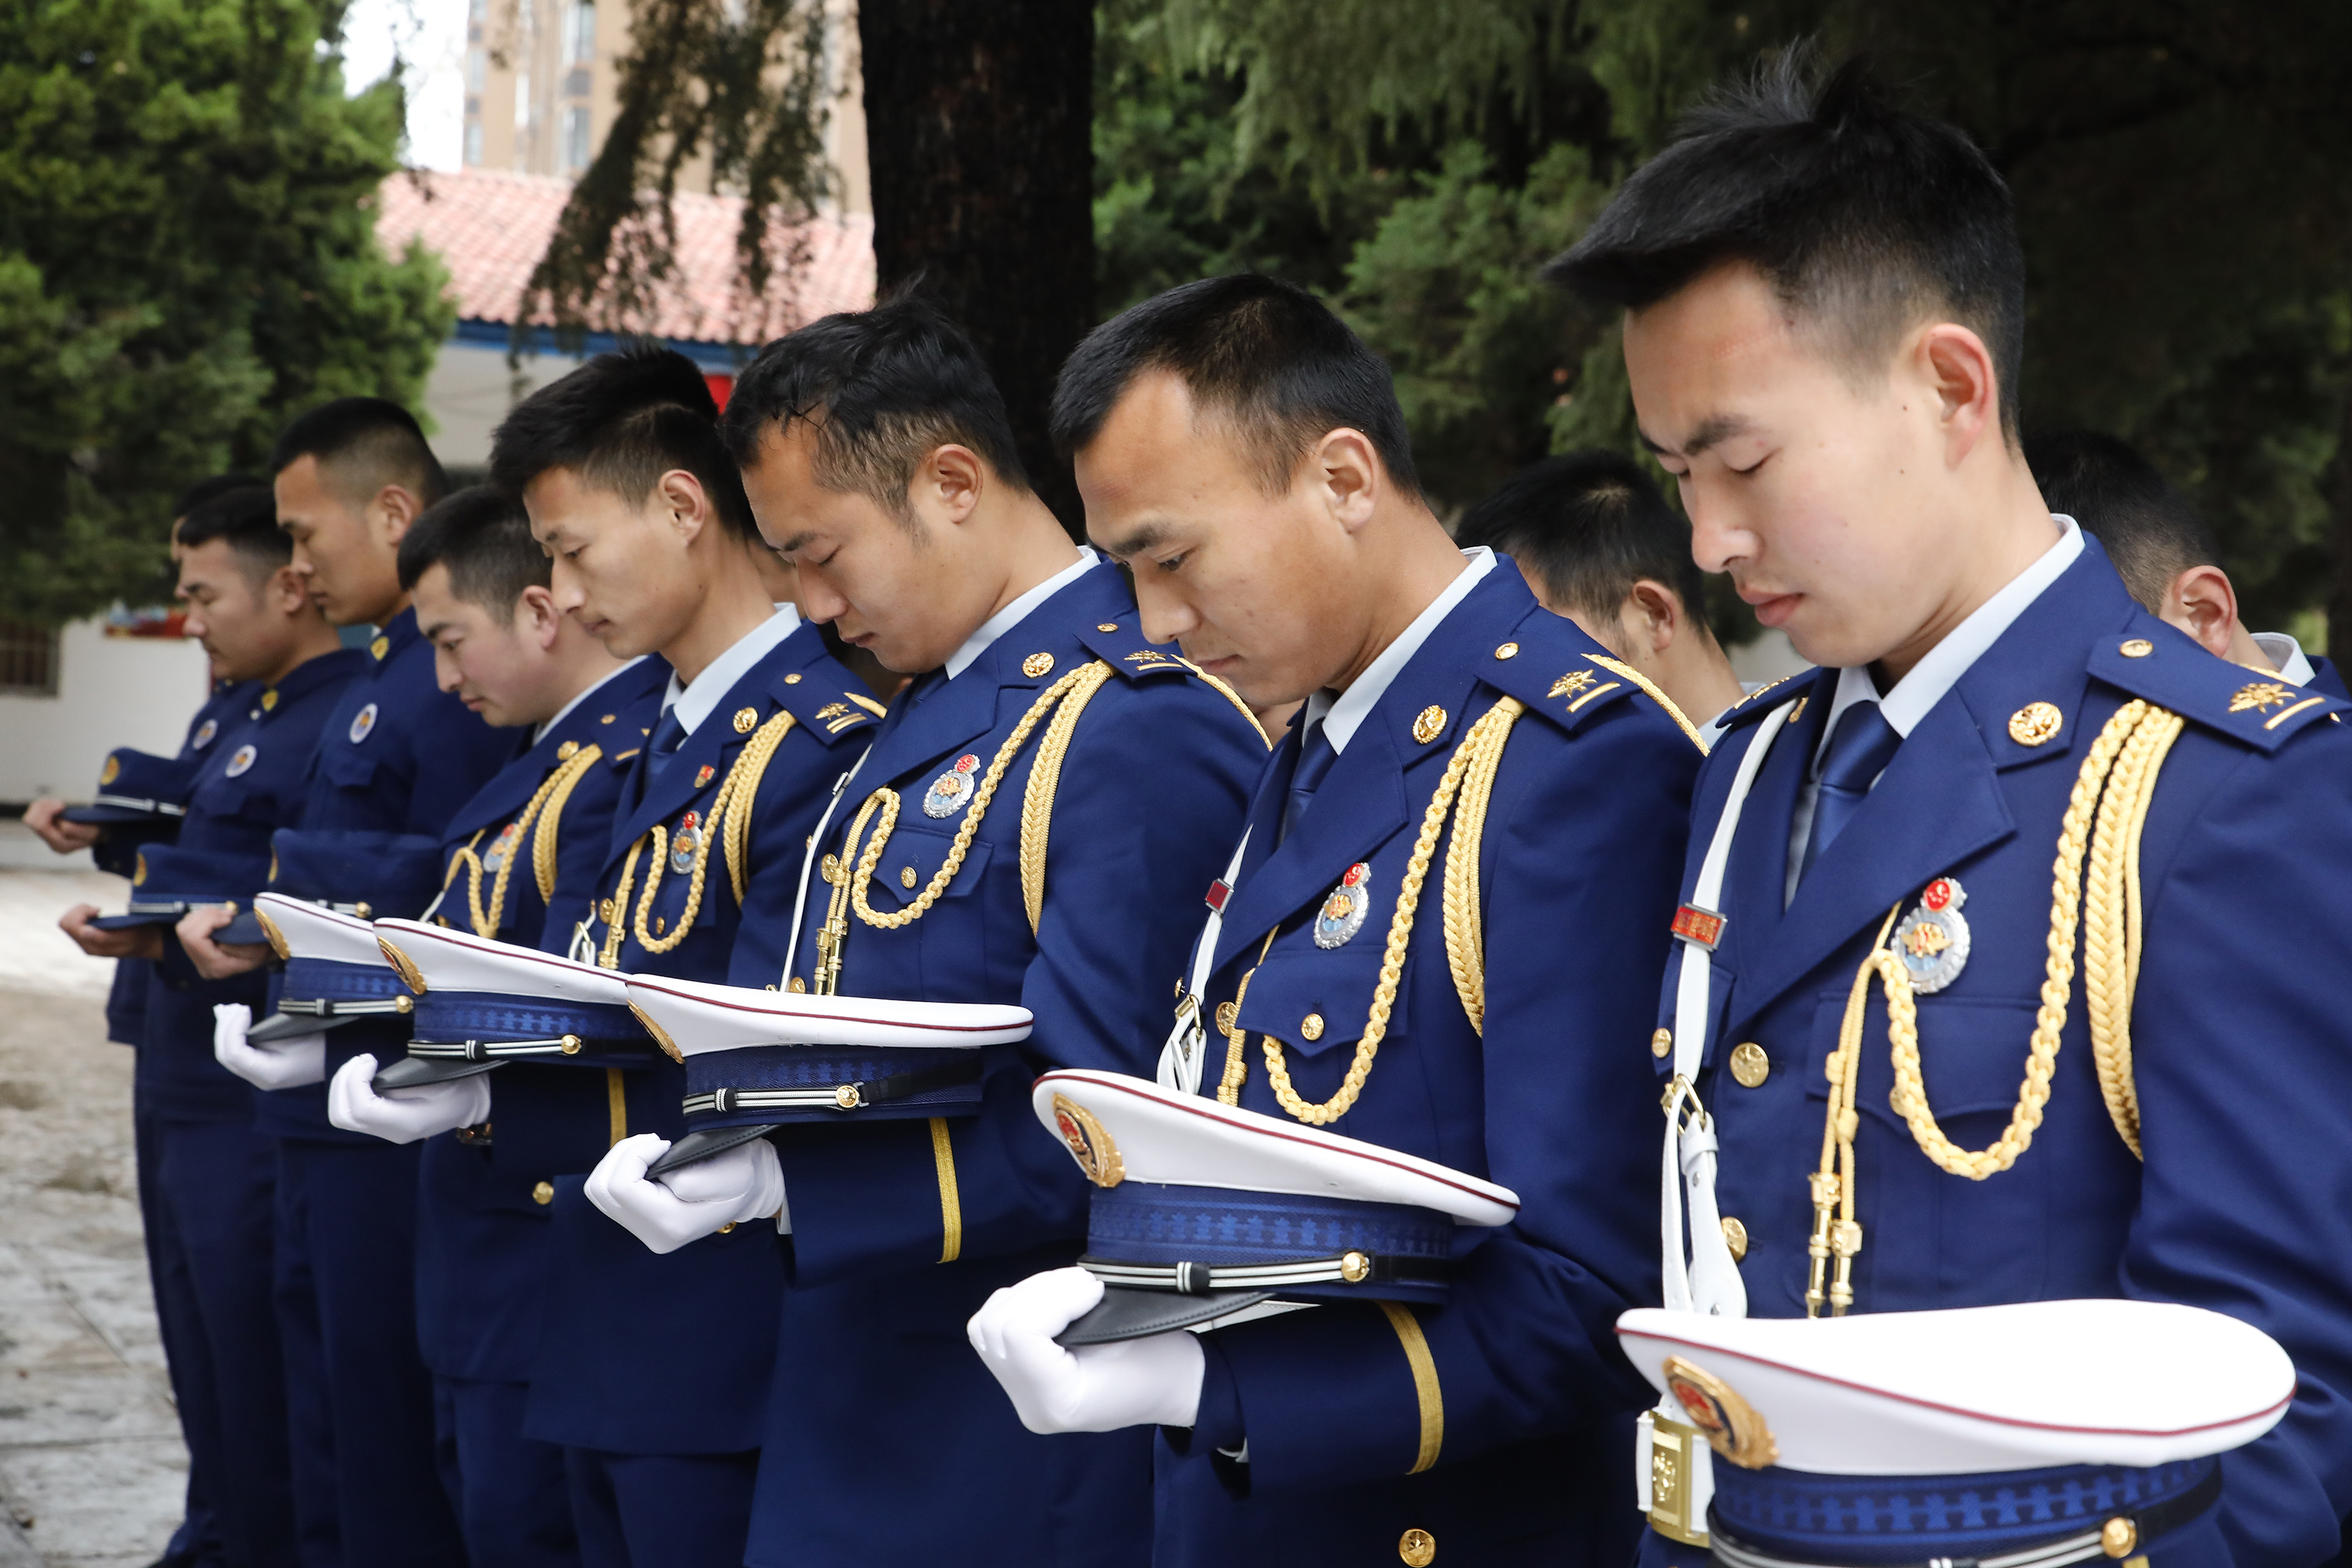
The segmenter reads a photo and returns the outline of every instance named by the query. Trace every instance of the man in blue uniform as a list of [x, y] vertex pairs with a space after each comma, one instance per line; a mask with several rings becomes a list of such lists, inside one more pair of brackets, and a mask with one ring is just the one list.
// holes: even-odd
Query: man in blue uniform
[[[1822, 668], [1754, 695], [1734, 712], [1701, 780], [1654, 1065], [1685, 1182], [1666, 1191], [1665, 1305], [1706, 1313], [1782, 1318], [2120, 1296], [2210, 1308], [2261, 1328], [2293, 1356], [2297, 1395], [2277, 1427], [2221, 1462], [2218, 1509], [2172, 1519], [2149, 1562], [2312, 1564], [2335, 1553], [2352, 1479], [2352, 1053], [2340, 994], [2352, 947], [2330, 911], [2352, 862], [2352, 737], [2337, 700], [2217, 659], [2134, 603], [2097, 544], [2046, 506], [2016, 441], [2025, 271], [2006, 187], [1959, 132], [1888, 109], [1853, 67], [1815, 92], [1790, 61], [1724, 100], [1632, 181], [1553, 274], [1593, 300], [1625, 309], [1625, 354], [1642, 436], [1680, 483], [1698, 556]], [[1683, 1497], [1684, 1458], [1704, 1463], [1720, 1415], [1687, 1399], [1657, 1412], [1643, 1474], [1678, 1478], [1654, 1489], [1648, 1560], [1695, 1563], [1709, 1524]], [[1969, 1479], [1979, 1496], [2030, 1487], [2054, 1499], [2126, 1487], [2148, 1503], [2177, 1491], [2169, 1471], [2068, 1467]], [[1780, 1473], [1811, 1563], [1914, 1561], [1885, 1542], [1827, 1540], [1819, 1487]], [[1939, 1489], [1910, 1477], [1839, 1491], [1838, 1520], [1881, 1518], [1890, 1495]], [[2039, 1551], [1988, 1512], [1979, 1536], [1935, 1547], [1953, 1558]]]
[[[296, 1414], [297, 1495], [335, 1499], [341, 1551], [347, 1564], [462, 1562], [464, 1552], [435, 1467], [432, 1386], [416, 1351], [413, 1255], [418, 1152], [334, 1128], [327, 1118], [324, 1077], [367, 1044], [365, 1029], [329, 1032], [315, 1076], [260, 1096], [256, 1124], [279, 1142], [277, 1187], [279, 1314]], [[347, 397], [295, 419], [271, 454], [278, 519], [293, 542], [293, 568], [331, 622], [377, 627], [359, 670], [327, 719], [307, 772], [299, 832], [327, 846], [341, 834], [438, 837], [450, 817], [510, 755], [512, 742], [436, 687], [432, 647], [422, 638], [397, 574], [396, 549], [411, 522], [446, 489], [441, 470], [410, 415], [381, 399]], [[216, 944], [225, 912], [199, 910], [181, 923], [181, 941], [202, 973], [219, 975], [260, 966], [268, 949]], [[325, 889], [310, 896], [364, 901], [364, 890]]]
[[[591, 905], [626, 764], [607, 754], [636, 749], [669, 670], [657, 660], [619, 661], [551, 600], [548, 556], [537, 546], [519, 501], [488, 488], [458, 491], [427, 510], [402, 540], [398, 562], [424, 636], [436, 648], [441, 685], [498, 728], [530, 727], [518, 755], [453, 817], [444, 834], [445, 886], [430, 919], [504, 942], [561, 950]], [[544, 1310], [549, 1184], [545, 1177], [493, 1169], [491, 1081], [477, 1075], [379, 1097], [369, 1085], [381, 1065], [372, 1053], [347, 1061], [330, 1088], [330, 1117], [341, 1127], [403, 1143], [422, 1141], [416, 1299], [421, 1350], [433, 1376], [445, 1474], [473, 1561], [525, 1568], [578, 1562], [561, 1449], [522, 1436], [530, 1369]], [[500, 1094], [495, 1119], [515, 1131], [520, 1106]]]
[[1638, 673], [1538, 602], [1508, 559], [1456, 548], [1422, 498], [1387, 368], [1311, 294], [1246, 275], [1183, 286], [1099, 327], [1064, 366], [1054, 405], [1055, 437], [1074, 454], [1092, 539], [1134, 570], [1145, 636], [1173, 639], [1255, 704], [1307, 699], [1296, 729], [1258, 782], [1241, 850], [1209, 901], [1217, 911], [1185, 972], [1161, 1082], [1458, 1171], [1516, 1194], [1515, 1218], [1456, 1234], [1445, 1305], [1341, 1301], [1191, 1335], [1179, 1331], [1055, 1353], [1051, 1342], [1101, 1293], [1092, 1279], [1064, 1270], [1000, 1294], [972, 1325], [984, 1362], [1049, 1429], [1157, 1422], [1158, 1563], [1617, 1563], [1630, 1546], [1621, 1443], [1646, 1391], [1613, 1346], [1613, 1319], [1654, 1290], [1649, 1141], [1621, 1108], [1646, 1091], [1640, 1061], [1625, 1050], [1648, 1026], [1642, 983], [1659, 966], [1698, 744]]
[[[602, 356], [520, 405], [495, 437], [493, 477], [526, 500], [534, 533], [551, 559], [552, 602], [624, 658], [658, 652], [671, 672], [656, 716], [624, 738], [632, 759], [596, 879], [594, 908], [572, 954], [608, 968], [719, 982], [739, 972], [773, 977], [781, 963], [782, 914], [754, 921], [751, 909], [788, 909], [804, 843], [829, 795], [863, 752], [878, 706], [857, 679], [828, 655], [817, 626], [767, 595], [755, 523], [716, 428], [717, 408], [697, 367], [676, 352], [648, 347]], [[502, 1068], [493, 1096], [530, 1095], [526, 1121], [499, 1114], [494, 1152], [499, 1167], [553, 1176], [549, 1316], [532, 1372], [527, 1433], [564, 1447], [583, 1561], [595, 1568], [736, 1568], [742, 1561], [780, 1294], [770, 1233], [748, 1225], [656, 1258], [592, 1208], [580, 1178], [632, 1131], [678, 1131], [684, 1073], [669, 1060], [616, 1068]]]
[[[150, 925], [114, 934], [150, 961], [150, 988], [135, 1076], [134, 1111], [153, 1149], [143, 1199], [155, 1298], [193, 1480], [208, 1502], [221, 1552], [232, 1562], [289, 1564], [297, 1560], [281, 1352], [271, 1308], [273, 1143], [253, 1129], [254, 1090], [213, 1060], [213, 1005], [260, 999], [259, 976], [211, 984], [197, 976], [168, 932]], [[181, 521], [178, 595], [218, 677], [245, 696], [245, 707], [217, 717], [196, 752], [177, 847], [234, 867], [233, 883], [217, 889], [245, 901], [268, 880], [269, 833], [299, 814], [302, 779], [319, 727], [362, 657], [344, 650], [291, 571], [269, 489], [254, 484], [198, 506]]]

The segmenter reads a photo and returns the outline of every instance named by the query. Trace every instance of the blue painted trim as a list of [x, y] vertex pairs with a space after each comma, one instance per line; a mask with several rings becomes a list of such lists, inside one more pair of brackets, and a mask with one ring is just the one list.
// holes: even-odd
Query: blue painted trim
[[[666, 339], [666, 345], [688, 356], [705, 371], [734, 374], [756, 354], [760, 345], [740, 345], [704, 341]], [[560, 346], [551, 329], [537, 328], [527, 345], [527, 353], [572, 358], [609, 353], [622, 346], [624, 339], [611, 332], [590, 332], [583, 339], [579, 356]], [[468, 318], [458, 321], [450, 342], [505, 352], [510, 343], [510, 325], [505, 322]]]

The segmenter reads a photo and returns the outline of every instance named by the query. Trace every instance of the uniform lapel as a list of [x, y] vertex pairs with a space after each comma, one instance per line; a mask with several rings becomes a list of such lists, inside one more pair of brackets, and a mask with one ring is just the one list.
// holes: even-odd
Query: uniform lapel
[[[1736, 970], [1746, 973], [1769, 951], [1783, 920], [1789, 837], [1795, 803], [1821, 735], [1837, 676], [1826, 671], [1807, 686], [1807, 710], [1795, 723], [1784, 726], [1752, 784], [1727, 868], [1723, 896], [1727, 951], [1721, 955]], [[1712, 820], [1694, 824], [1694, 854], [1701, 854], [1716, 825]]]
[[1399, 758], [1380, 715], [1385, 697], [1339, 756], [1290, 837], [1259, 858], [1258, 841], [1273, 842], [1300, 747], [1296, 736], [1286, 742], [1286, 765], [1269, 771], [1251, 814], [1253, 868], [1246, 868], [1223, 922], [1216, 963], [1221, 966], [1240, 946], [1261, 941], [1265, 932], [1326, 893], [1347, 867], [1384, 842], [1407, 821], [1407, 795]]

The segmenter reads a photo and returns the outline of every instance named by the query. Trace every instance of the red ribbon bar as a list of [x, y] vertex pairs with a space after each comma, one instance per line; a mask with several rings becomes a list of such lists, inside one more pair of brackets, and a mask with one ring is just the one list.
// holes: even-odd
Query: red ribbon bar
[[1231, 892], [1229, 885], [1219, 879], [1213, 881], [1204, 896], [1204, 902], [1211, 910], [1221, 913]]
[[1726, 916], [1694, 905], [1685, 904], [1678, 907], [1673, 920], [1671, 929], [1674, 935], [1711, 951], [1715, 949], [1726, 923]]

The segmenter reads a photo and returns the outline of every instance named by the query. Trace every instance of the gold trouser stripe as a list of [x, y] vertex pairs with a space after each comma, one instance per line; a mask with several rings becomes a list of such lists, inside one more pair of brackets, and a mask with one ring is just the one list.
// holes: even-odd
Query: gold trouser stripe
[[621, 1069], [607, 1068], [606, 1071], [610, 1142], [607, 1146], [615, 1145], [628, 1135], [627, 1129], [624, 1075]]
[[1444, 1415], [1441, 1389], [1432, 1353], [1419, 1322], [1408, 1307], [1393, 1301], [1381, 1300], [1378, 1304], [1399, 1338], [1413, 1378], [1420, 1415], [1420, 1444], [1415, 1461], [1408, 1474], [1417, 1474], [1430, 1469], [1437, 1462], [1444, 1437]]
[[954, 1262], [960, 1257], [962, 1231], [960, 1201], [952, 1149], [946, 1119], [931, 1118], [929, 1122], [942, 1213], [943, 1242], [940, 1263]]

